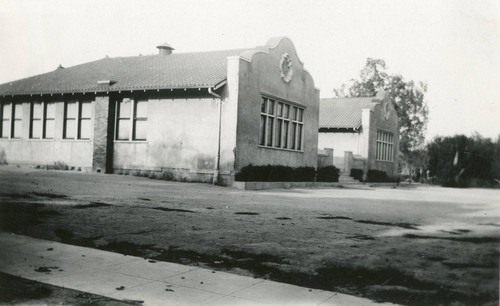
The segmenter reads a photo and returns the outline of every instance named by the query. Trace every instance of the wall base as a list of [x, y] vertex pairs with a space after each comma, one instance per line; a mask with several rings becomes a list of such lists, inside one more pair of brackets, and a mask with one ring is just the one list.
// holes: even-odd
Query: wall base
[[244, 190], [255, 190], [278, 189], [304, 188], [332, 187], [337, 187], [341, 184], [337, 183], [317, 182], [244, 182], [236, 181], [232, 183], [232, 187], [237, 189]]

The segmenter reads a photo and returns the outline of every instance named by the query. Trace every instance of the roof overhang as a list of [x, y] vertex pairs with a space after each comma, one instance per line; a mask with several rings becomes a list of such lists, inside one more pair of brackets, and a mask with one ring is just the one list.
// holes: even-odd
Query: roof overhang
[[172, 91], [176, 91], [181, 90], [185, 91], [190, 90], [199, 90], [211, 88], [211, 89], [216, 90], [222, 87], [227, 84], [227, 79], [213, 85], [212, 84], [199, 86], [168, 86], [164, 87], [144, 88], [96, 88], [94, 89], [90, 88], [87, 90], [76, 90], [54, 91], [41, 92], [21, 93], [6, 93], [0, 94], [0, 97], [7, 98], [5, 97], [10, 97], [31, 96], [29, 97], [38, 96], [70, 95], [81, 94], [107, 94], [111, 93], [138, 92], [149, 92]]

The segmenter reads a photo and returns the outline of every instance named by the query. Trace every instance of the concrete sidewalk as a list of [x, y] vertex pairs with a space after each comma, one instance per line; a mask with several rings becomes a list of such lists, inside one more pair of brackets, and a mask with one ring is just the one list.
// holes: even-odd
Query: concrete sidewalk
[[205, 269], [164, 262], [157, 262], [138, 257], [130, 256], [94, 249], [75, 246], [18, 235], [0, 232], [0, 271], [9, 274], [44, 283], [104, 296], [120, 300], [130, 300], [143, 301], [145, 305], [306, 305], [370, 305], [375, 303], [370, 300], [333, 292], [312, 289]]

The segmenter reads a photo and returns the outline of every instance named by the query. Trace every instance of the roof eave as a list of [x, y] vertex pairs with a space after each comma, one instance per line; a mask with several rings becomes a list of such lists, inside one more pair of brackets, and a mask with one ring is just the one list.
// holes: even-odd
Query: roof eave
[[1, 98], [2, 97], [31, 96], [58, 95], [73, 94], [102, 93], [119, 92], [117, 93], [126, 92], [140, 92], [155, 91], [174, 90], [185, 89], [183, 90], [192, 89], [206, 89], [210, 88], [217, 89], [225, 85], [228, 81], [224, 80], [220, 82], [215, 84], [193, 85], [186, 85], [182, 86], [178, 85], [174, 86], [149, 87], [113, 88], [98, 88], [100, 89], [91, 88], [83, 90], [82, 89], [74, 90], [52, 91], [27, 92], [5, 93], [0, 93]]

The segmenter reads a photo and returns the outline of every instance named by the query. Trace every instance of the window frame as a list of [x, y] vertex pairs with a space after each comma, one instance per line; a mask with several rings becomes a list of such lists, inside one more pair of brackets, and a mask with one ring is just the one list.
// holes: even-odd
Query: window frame
[[[12, 120], [13, 112], [12, 108], [13, 104], [11, 101], [2, 101], [0, 107], [0, 139], [11, 139], [12, 133]], [[6, 105], [10, 105], [10, 109], [7, 114], [9, 118], [5, 118], [5, 109]], [[10, 129], [6, 132], [6, 136], [4, 136], [5, 131], [4, 130], [4, 122], [8, 122], [7, 125]]]
[[376, 140], [375, 160], [382, 162], [394, 162], [394, 133], [389, 132], [381, 129], [377, 129]]
[[[93, 133], [92, 127], [93, 111], [93, 101], [89, 99], [81, 100], [72, 99], [64, 101], [63, 126], [63, 132], [62, 139], [67, 141], [76, 140], [91, 140]], [[90, 130], [88, 132], [89, 137], [82, 137], [82, 122], [89, 121], [90, 122], [89, 127]], [[89, 117], [83, 117], [83, 113], [82, 109], [84, 104], [89, 104], [90, 110]], [[68, 105], [75, 103], [75, 113], [72, 117], [68, 117]], [[68, 126], [70, 123], [73, 127], [73, 137], [68, 137]]]
[[303, 148], [304, 114], [306, 107], [289, 101], [262, 94], [261, 97], [259, 138], [259, 147], [264, 148], [268, 148], [298, 152], [304, 152]]
[[[120, 100], [116, 101], [115, 114], [115, 133], [114, 141], [123, 142], [147, 142], [147, 123], [149, 115], [149, 99], [138, 99], [125, 97]], [[146, 128], [145, 132], [146, 134], [145, 138], [137, 138], [137, 122], [143, 122], [146, 124], [144, 128]], [[120, 131], [120, 121], [124, 121], [128, 127], [128, 137], [119, 139]], [[120, 112], [122, 105], [126, 100], [130, 103], [129, 108], [130, 106], [128, 117], [120, 117]], [[146, 107], [146, 112], [145, 116], [138, 116], [137, 107], [139, 103], [145, 103]]]
[[[22, 125], [24, 114], [23, 115], [24, 109], [24, 103], [22, 102], [14, 103], [13, 101], [12, 106], [12, 114], [11, 121], [12, 119], [10, 134], [10, 139], [21, 139], [23, 134], [23, 123]], [[19, 112], [16, 112], [16, 106], [19, 106]], [[16, 123], [20, 121], [20, 123], [17, 129], [16, 127]], [[16, 131], [20, 133], [16, 137]], [[17, 116], [20, 115], [19, 117]]]
[[[30, 124], [29, 139], [35, 140], [39, 140], [43, 139], [44, 133], [44, 123], [43, 125], [44, 120], [45, 106], [44, 108], [45, 103], [42, 101], [32, 101], [34, 102], [30, 102], [30, 119], [29, 117]], [[35, 137], [33, 136], [34, 126], [34, 122], [39, 122], [39, 126], [41, 130], [40, 129], [39, 137]], [[40, 117], [38, 117], [34, 118], [34, 113], [35, 105], [38, 105], [36, 104], [40, 104], [41, 109], [40, 113]]]
[[[56, 109], [57, 103], [55, 102], [43, 102], [42, 111], [42, 139], [47, 139], [51, 140], [55, 139], [56, 129], [55, 120], [56, 122]], [[53, 135], [51, 135], [51, 137], [47, 136], [47, 128], [48, 124], [52, 124], [53, 126]], [[47, 114], [48, 106], [52, 105], [54, 109], [53, 110], [53, 117], [49, 117]]]

